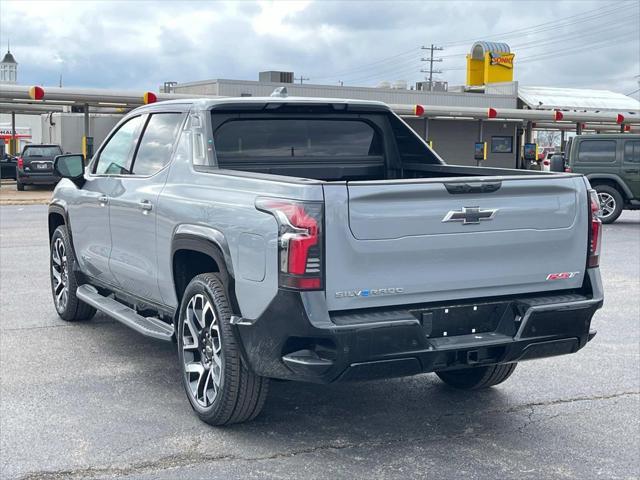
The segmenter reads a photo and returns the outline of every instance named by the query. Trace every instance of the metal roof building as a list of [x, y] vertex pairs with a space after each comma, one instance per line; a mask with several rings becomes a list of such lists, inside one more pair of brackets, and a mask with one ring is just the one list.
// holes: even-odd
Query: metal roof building
[[624, 112], [629, 113], [634, 111], [637, 115], [640, 110], [640, 102], [626, 95], [606, 90], [583, 89], [548, 87], [540, 87], [518, 86], [518, 97], [524, 107], [535, 109], [549, 109], [583, 111], [601, 111]]

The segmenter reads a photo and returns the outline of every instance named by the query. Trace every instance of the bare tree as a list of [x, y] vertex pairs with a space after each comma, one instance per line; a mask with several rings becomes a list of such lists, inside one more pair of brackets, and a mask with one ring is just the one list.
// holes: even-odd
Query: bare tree
[[537, 133], [537, 142], [539, 146], [560, 146], [561, 135], [559, 131], [551, 130], [538, 130]]

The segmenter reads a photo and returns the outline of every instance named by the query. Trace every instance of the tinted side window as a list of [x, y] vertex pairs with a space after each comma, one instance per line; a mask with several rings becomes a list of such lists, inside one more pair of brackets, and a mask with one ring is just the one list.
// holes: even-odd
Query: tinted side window
[[111, 137], [106, 145], [101, 152], [95, 168], [94, 173], [99, 174], [126, 174], [130, 173], [131, 157], [138, 138], [139, 133], [142, 122], [142, 116], [138, 116], [129, 120], [121, 126], [115, 134]]
[[577, 161], [581, 163], [614, 163], [616, 159], [616, 140], [586, 140], [579, 143], [579, 147]]
[[243, 120], [227, 122], [220, 126], [214, 134], [214, 145], [219, 159], [251, 157], [290, 157], [294, 162], [296, 157], [339, 156], [371, 156], [382, 155], [381, 141], [376, 131], [367, 123], [360, 121], [336, 120], [279, 119], [267, 119], [263, 120]]
[[140, 175], [151, 175], [157, 172], [170, 162], [173, 146], [177, 138], [182, 121], [184, 117], [182, 113], [161, 113], [151, 115], [143, 133], [133, 165], [133, 174]]
[[631, 163], [640, 163], [640, 141], [626, 141], [624, 145], [624, 162]]

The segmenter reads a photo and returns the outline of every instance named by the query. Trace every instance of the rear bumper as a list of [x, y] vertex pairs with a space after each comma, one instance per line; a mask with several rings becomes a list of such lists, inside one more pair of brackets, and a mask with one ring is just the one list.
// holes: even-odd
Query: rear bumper
[[[328, 316], [322, 292], [299, 293], [280, 291], [265, 313], [253, 323], [237, 317], [231, 319], [241, 344], [245, 360], [252, 370], [262, 376], [319, 383], [392, 377], [473, 366], [508, 363], [572, 353], [582, 348], [596, 334], [590, 327], [592, 316], [602, 305], [603, 299], [599, 270], [591, 269], [581, 291], [554, 295], [509, 297], [498, 299], [476, 299], [448, 305], [424, 305], [344, 313]], [[443, 332], [442, 325], [451, 325], [451, 332]]]
[[52, 172], [43, 173], [27, 172], [17, 170], [17, 181], [23, 184], [28, 185], [53, 185], [57, 184], [61, 177], [56, 174]]

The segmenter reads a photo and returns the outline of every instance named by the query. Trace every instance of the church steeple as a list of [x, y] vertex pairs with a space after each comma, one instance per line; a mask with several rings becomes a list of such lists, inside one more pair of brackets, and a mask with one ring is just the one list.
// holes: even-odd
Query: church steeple
[[0, 83], [9, 84], [13, 84], [17, 83], [17, 68], [18, 64], [10, 50], [10, 43], [8, 39], [7, 46], [7, 52], [4, 57], [0, 63]]

